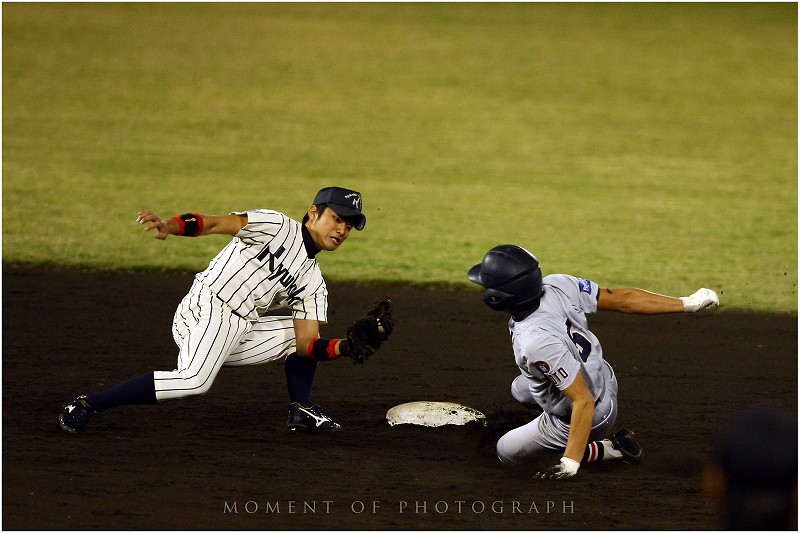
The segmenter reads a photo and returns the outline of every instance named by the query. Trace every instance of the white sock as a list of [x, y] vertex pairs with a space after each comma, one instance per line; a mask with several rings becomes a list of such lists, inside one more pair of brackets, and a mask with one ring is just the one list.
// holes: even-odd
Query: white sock
[[602, 439], [604, 440], [590, 442], [585, 453], [583, 462], [588, 463], [600, 461], [615, 460], [621, 459], [623, 455], [620, 451], [614, 448], [612, 442], [608, 439]]

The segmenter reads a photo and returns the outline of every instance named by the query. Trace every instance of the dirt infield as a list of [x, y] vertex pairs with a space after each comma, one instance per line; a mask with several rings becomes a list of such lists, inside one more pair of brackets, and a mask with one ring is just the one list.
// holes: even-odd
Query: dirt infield
[[[394, 299], [397, 319], [395, 334], [377, 356], [361, 367], [342, 359], [319, 366], [314, 397], [346, 426], [341, 434], [293, 434], [285, 428], [287, 396], [282, 364], [223, 370], [207, 396], [155, 406], [125, 407], [99, 414], [83, 435], [70, 436], [57, 429], [56, 417], [63, 402], [147, 371], [173, 369], [177, 352], [169, 332], [174, 309], [191, 284], [191, 274], [127, 274], [3, 266], [3, 529], [110, 530], [343, 530], [348, 529], [439, 530], [714, 529], [717, 516], [700, 489], [700, 469], [710, 456], [713, 433], [722, 417], [732, 409], [753, 402], [769, 402], [797, 411], [797, 316], [719, 312], [699, 315], [629, 316], [611, 313], [592, 315], [590, 322], [619, 378], [621, 407], [618, 423], [634, 429], [647, 455], [642, 465], [587, 466], [575, 480], [539, 483], [530, 478], [532, 468], [510, 469], [493, 457], [492, 445], [504, 427], [529, 415], [510, 398], [509, 386], [516, 373], [503, 317], [483, 306], [477, 292], [429, 290], [402, 286], [330, 285], [331, 316], [323, 332], [335, 337], [367, 304], [384, 295]], [[484, 411], [492, 422], [488, 428], [473, 426], [432, 429], [385, 424], [384, 415], [390, 407], [411, 400], [457, 401]]]

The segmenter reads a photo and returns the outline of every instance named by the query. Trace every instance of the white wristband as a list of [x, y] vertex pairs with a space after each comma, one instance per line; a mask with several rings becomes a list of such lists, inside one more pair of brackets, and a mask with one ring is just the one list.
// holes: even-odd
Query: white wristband
[[562, 457], [560, 460], [563, 470], [571, 475], [575, 475], [580, 467], [580, 463], [570, 458], [566, 457]]

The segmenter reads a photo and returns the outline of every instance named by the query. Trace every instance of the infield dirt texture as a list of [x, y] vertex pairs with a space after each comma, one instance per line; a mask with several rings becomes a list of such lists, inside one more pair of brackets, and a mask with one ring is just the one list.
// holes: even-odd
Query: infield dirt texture
[[[66, 435], [57, 428], [56, 417], [63, 402], [147, 371], [174, 368], [176, 353], [169, 328], [175, 307], [190, 285], [192, 274], [128, 274], [4, 266], [3, 276], [3, 530], [113, 530], [162, 529], [219, 530], [479, 529], [484, 530], [667, 529], [714, 529], [716, 513], [701, 491], [700, 472], [711, 455], [713, 435], [722, 417], [737, 406], [769, 402], [797, 412], [797, 314], [758, 315], [724, 310], [696, 315], [630, 316], [609, 313], [592, 315], [591, 323], [620, 379], [619, 423], [634, 429], [647, 454], [642, 465], [586, 466], [577, 479], [565, 482], [536, 482], [530, 476], [536, 467], [509, 469], [493, 456], [492, 447], [501, 430], [529, 415], [510, 398], [509, 386], [516, 372], [503, 318], [486, 308], [475, 291], [433, 291], [405, 286], [330, 285], [331, 317], [323, 332], [334, 335], [378, 297], [388, 296], [395, 302], [396, 329], [391, 341], [364, 367], [342, 360], [320, 365], [314, 396], [346, 426], [340, 434], [291, 434], [285, 427], [287, 396], [282, 364], [222, 370], [208, 395], [156, 406], [126, 407], [99, 414], [82, 436]], [[390, 407], [411, 400], [457, 401], [484, 411], [491, 421], [489, 428], [474, 426], [433, 429], [388, 425], [383, 418]]]

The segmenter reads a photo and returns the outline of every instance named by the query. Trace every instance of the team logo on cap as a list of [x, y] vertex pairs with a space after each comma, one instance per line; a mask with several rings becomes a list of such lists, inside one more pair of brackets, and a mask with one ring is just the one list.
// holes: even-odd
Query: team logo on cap
[[360, 193], [352, 193], [345, 195], [346, 200], [347, 199], [351, 199], [351, 200], [353, 204], [354, 208], [360, 211], [361, 207], [361, 203], [362, 201]]

